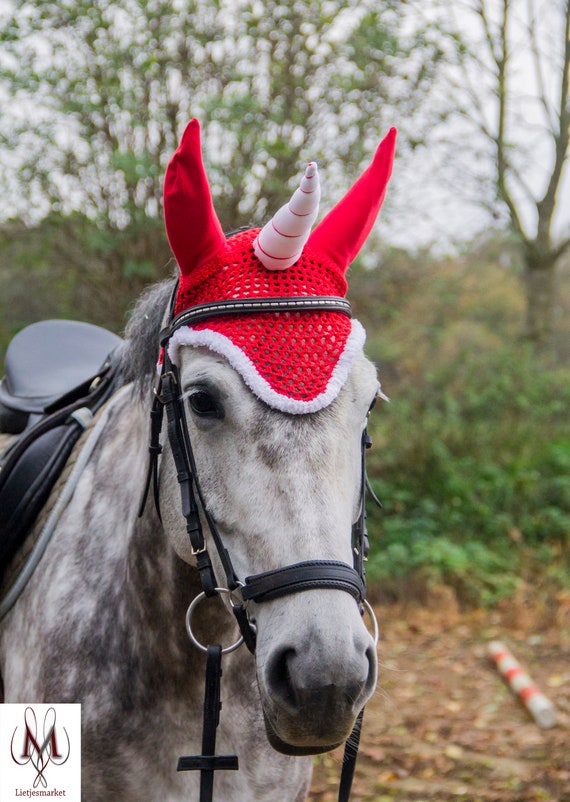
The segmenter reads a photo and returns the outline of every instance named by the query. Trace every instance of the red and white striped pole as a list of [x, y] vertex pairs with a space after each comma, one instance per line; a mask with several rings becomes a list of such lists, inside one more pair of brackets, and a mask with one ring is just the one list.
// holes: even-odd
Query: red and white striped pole
[[551, 728], [556, 724], [557, 716], [556, 710], [550, 701], [539, 689], [524, 671], [519, 663], [506, 646], [500, 642], [494, 641], [489, 644], [489, 651], [499, 671], [523, 703], [537, 724], [544, 729]]

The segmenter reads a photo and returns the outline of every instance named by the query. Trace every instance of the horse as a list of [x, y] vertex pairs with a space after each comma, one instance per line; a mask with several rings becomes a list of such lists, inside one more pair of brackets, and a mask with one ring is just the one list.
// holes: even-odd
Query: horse
[[[222, 706], [217, 735], [219, 752], [239, 754], [239, 771], [216, 771], [215, 802], [300, 802], [308, 796], [313, 756], [345, 742], [378, 681], [375, 640], [366, 627], [355, 569], [351, 529], [362, 515], [362, 443], [369, 410], [381, 391], [375, 368], [364, 354], [362, 338], [354, 335], [350, 359], [336, 361], [326, 377], [336, 388], [311, 399], [311, 372], [319, 366], [303, 363], [298, 382], [305, 387], [302, 396], [286, 389], [279, 409], [274, 385], [263, 394], [233, 356], [219, 349], [210, 324], [171, 323], [206, 302], [186, 306], [184, 262], [190, 259], [195, 279], [196, 254], [183, 249], [202, 248], [202, 266], [212, 262], [212, 245], [188, 243], [189, 218], [201, 232], [210, 228], [225, 251], [245, 234], [219, 239], [217, 220], [203, 223], [211, 195], [178, 227], [177, 208], [203, 178], [200, 157], [196, 155], [197, 123], [192, 121], [170, 166], [165, 187], [166, 229], [182, 275], [155, 285], [138, 300], [126, 329], [118, 386], [95, 418], [89, 455], [43, 556], [18, 599], [0, 625], [0, 666], [6, 702], [82, 703], [82, 791], [85, 802], [178, 802], [199, 797], [200, 773], [175, 771], [178, 756], [200, 753], [206, 649], [194, 645], [218, 643], [224, 647]], [[244, 314], [272, 331], [279, 321], [301, 326], [307, 317], [329, 322], [338, 318], [358, 332], [343, 310], [340, 295], [321, 311], [315, 291], [291, 292], [285, 311], [229, 311], [238, 294], [233, 289], [213, 323], [244, 325]], [[198, 526], [205, 544], [201, 551], [192, 540], [176, 441], [166, 433], [173, 420], [157, 376], [176, 378], [174, 393], [192, 455]], [[290, 567], [315, 573], [306, 584], [262, 598], [258, 587], [244, 602], [249, 577], [296, 583]], [[139, 503], [149, 472], [149, 414], [166, 405], [169, 414], [155, 425], [154, 477], [156, 502]], [[237, 648], [234, 606], [242, 611], [254, 648]], [[385, 143], [380, 154], [384, 178], [372, 177], [381, 204], [392, 163]], [[247, 258], [260, 271], [270, 272], [254, 255], [264, 229], [248, 240]], [[206, 587], [200, 559], [205, 552], [210, 558], [209, 573], [214, 589]], [[355, 236], [360, 242], [376, 216], [371, 211]], [[270, 280], [281, 281], [288, 270], [279, 265]], [[228, 588], [228, 563], [239, 580]], [[316, 361], [321, 347], [311, 343]]]

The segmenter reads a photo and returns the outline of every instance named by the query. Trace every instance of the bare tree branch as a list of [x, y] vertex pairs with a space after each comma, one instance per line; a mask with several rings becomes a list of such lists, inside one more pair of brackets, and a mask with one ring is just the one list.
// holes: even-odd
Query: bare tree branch
[[538, 99], [543, 108], [550, 132], [555, 129], [555, 122], [545, 88], [545, 83], [543, 69], [543, 62], [538, 41], [534, 0], [527, 0], [528, 27], [527, 31], [531, 54], [533, 59], [534, 73], [538, 90]]
[[555, 151], [555, 161], [544, 197], [536, 203], [539, 217], [537, 239], [543, 244], [548, 245], [550, 238], [550, 232], [555, 209], [556, 198], [569, 148], [570, 138], [570, 114], [569, 93], [570, 71], [570, 0], [566, 0], [565, 25], [563, 58], [557, 124], [557, 130], [553, 129], [553, 136]]
[[[498, 124], [496, 137], [494, 139], [497, 155], [497, 185], [499, 196], [507, 206], [514, 231], [526, 242], [530, 238], [525, 230], [518, 207], [508, 187], [509, 163], [506, 152], [507, 144], [506, 137], [507, 107], [510, 97], [509, 93], [507, 68], [510, 60], [509, 39], [510, 9], [508, 0], [502, 0], [502, 12], [498, 34], [499, 42], [493, 47], [492, 35], [489, 30], [487, 40], [497, 67]], [[481, 8], [485, 6], [484, 0], [480, 0]], [[484, 22], [488, 30], [488, 21]]]
[[[557, 242], [553, 240], [552, 229], [557, 199], [570, 149], [570, 0], [559, 0], [557, 4], [546, 3], [539, 13], [535, 0], [528, 0], [522, 7], [526, 12], [526, 19], [514, 15], [522, 6], [514, 0], [472, 0], [468, 7], [479, 22], [480, 41], [463, 40], [459, 63], [466, 80], [462, 88], [468, 99], [472, 129], [483, 135], [488, 145], [493, 148], [496, 199], [508, 215], [510, 229], [520, 240], [525, 267], [527, 302], [527, 335], [539, 347], [548, 344], [552, 329], [555, 295], [553, 275], [558, 260], [570, 250], [570, 236]], [[540, 137], [537, 154], [547, 146], [552, 154], [543, 197], [535, 187], [536, 169], [541, 166], [534, 152], [521, 139], [520, 133], [536, 130], [536, 124], [525, 120], [523, 129], [517, 130], [521, 118], [514, 114], [519, 103], [526, 109], [532, 104], [540, 109]], [[521, 89], [517, 84], [513, 67], [514, 55], [530, 56], [534, 79]], [[476, 82], [482, 61], [487, 64], [485, 79], [492, 75], [492, 84]], [[563, 38], [547, 49], [544, 36], [550, 33]], [[487, 208], [492, 200], [488, 195], [479, 205]], [[559, 94], [553, 99], [553, 86]], [[536, 219], [532, 223], [530, 217], [534, 211]]]

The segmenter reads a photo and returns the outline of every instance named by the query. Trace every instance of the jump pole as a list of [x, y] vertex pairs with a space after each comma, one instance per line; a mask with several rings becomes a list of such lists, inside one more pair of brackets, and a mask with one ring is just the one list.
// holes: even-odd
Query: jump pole
[[520, 664], [506, 646], [497, 640], [489, 643], [489, 652], [499, 671], [506, 680], [513, 691], [523, 703], [540, 728], [547, 729], [555, 726], [557, 719], [556, 710], [551, 702], [540, 690], [523, 670]]

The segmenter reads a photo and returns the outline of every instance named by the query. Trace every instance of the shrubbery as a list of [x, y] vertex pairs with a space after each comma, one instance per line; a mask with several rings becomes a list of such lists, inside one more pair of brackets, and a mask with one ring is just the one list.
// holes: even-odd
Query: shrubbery
[[[472, 318], [482, 315], [472, 289], [460, 282], [461, 274], [456, 272], [447, 286], [448, 320], [429, 328], [441, 297], [441, 276], [437, 299], [430, 297], [428, 280], [417, 290], [424, 293], [427, 320], [409, 320], [409, 328], [397, 331], [428, 332], [419, 344], [414, 333], [408, 342], [384, 345], [384, 352], [397, 352], [394, 362], [413, 366], [393, 379], [392, 402], [376, 408], [370, 423], [375, 446], [369, 456], [369, 472], [374, 490], [385, 505], [381, 514], [370, 509], [369, 524], [372, 546], [367, 575], [376, 592], [384, 597], [397, 599], [443, 581], [454, 588], [461, 603], [488, 604], [513, 593], [524, 579], [551, 591], [570, 585], [570, 370], [557, 364], [558, 360], [536, 356], [529, 345], [499, 326], [475, 325]], [[506, 319], [515, 300], [512, 288], [505, 294]], [[416, 309], [417, 295], [411, 294], [405, 305]], [[461, 307], [462, 323], [453, 319], [453, 308]], [[381, 351], [377, 333], [371, 347]], [[391, 359], [384, 369], [390, 376]], [[465, 297], [473, 299], [471, 311]]]
[[478, 355], [477, 370], [466, 370], [462, 386], [454, 392], [435, 373], [427, 377], [424, 386], [407, 387], [405, 397], [384, 407], [373, 421], [373, 435], [380, 447], [370, 455], [369, 466], [373, 487], [386, 506], [381, 516], [373, 515], [370, 522], [374, 546], [369, 571], [370, 578], [389, 586], [395, 580], [394, 593], [404, 577], [420, 573], [426, 581], [444, 581], [453, 585], [464, 599], [486, 603], [512, 592], [532, 549], [545, 568], [568, 554], [570, 526], [570, 433], [567, 418], [570, 407], [570, 371], [537, 370], [534, 359], [523, 349], [513, 352]]

